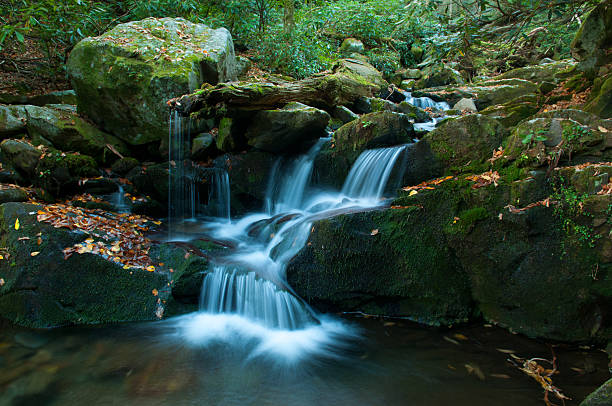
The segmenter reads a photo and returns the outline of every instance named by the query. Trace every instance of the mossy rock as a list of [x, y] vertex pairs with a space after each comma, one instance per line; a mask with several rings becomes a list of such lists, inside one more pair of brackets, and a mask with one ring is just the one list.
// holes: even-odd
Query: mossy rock
[[421, 141], [428, 144], [439, 162], [446, 168], [460, 167], [469, 163], [475, 164], [484, 162], [493, 155], [493, 151], [499, 147], [508, 132], [499, 121], [480, 114], [472, 114], [457, 118], [444, 120], [437, 128], [426, 135]]
[[572, 56], [579, 61], [578, 69], [583, 72], [591, 79], [597, 76], [599, 67], [607, 64], [612, 61], [612, 57], [609, 51], [612, 47], [612, 4], [608, 1], [603, 1], [589, 13], [582, 23], [571, 45]]
[[579, 406], [609, 406], [612, 402], [612, 379], [610, 379], [601, 386], [595, 391], [588, 396]]
[[436, 64], [427, 67], [421, 71], [422, 77], [416, 82], [414, 88], [419, 89], [429, 88], [449, 85], [463, 85], [465, 82], [460, 73], [454, 69], [444, 64]]
[[331, 311], [361, 311], [372, 314], [407, 317], [413, 320], [430, 325], [447, 325], [467, 321], [472, 314], [472, 304], [467, 276], [462, 270], [455, 257], [444, 242], [444, 237], [426, 215], [416, 208], [376, 211], [344, 215], [315, 222], [307, 244], [289, 264], [287, 271], [288, 282], [299, 295], [322, 310]]
[[361, 54], [365, 51], [364, 44], [360, 40], [353, 38], [347, 38], [343, 40], [343, 41], [340, 47], [340, 51], [342, 54], [349, 55], [355, 53]]
[[512, 102], [502, 105], [491, 106], [481, 111], [481, 114], [485, 115], [498, 120], [507, 128], [513, 127], [522, 121], [536, 114], [539, 110], [539, 106], [534, 103], [520, 101], [518, 102]]
[[[98, 256], [91, 254], [75, 255], [65, 260], [62, 250], [84, 240], [88, 235], [57, 228], [37, 221], [35, 212], [41, 208], [37, 205], [18, 203], [0, 204], [0, 227], [2, 231], [2, 245], [11, 255], [0, 262], [0, 277], [5, 282], [0, 288], [0, 311], [3, 317], [19, 325], [38, 328], [43, 328], [74, 324], [94, 324], [156, 319], [156, 312], [161, 304], [157, 300], [166, 300], [169, 293], [167, 288], [169, 279], [166, 273], [134, 269], [127, 270]], [[38, 232], [42, 241], [41, 245], [36, 244]], [[18, 218], [20, 225], [17, 231], [14, 226]], [[32, 252], [40, 252], [32, 257]], [[25, 236], [30, 240], [19, 239]]]
[[355, 152], [360, 153], [367, 149], [387, 146], [391, 146], [411, 142], [414, 135], [414, 129], [407, 116], [403, 114], [386, 111], [381, 111], [363, 115], [359, 119], [346, 124], [340, 128], [334, 133], [333, 138], [338, 152]]
[[31, 180], [36, 176], [36, 167], [42, 154], [42, 152], [24, 140], [6, 139], [0, 143], [0, 150], [2, 153], [2, 161], [3, 163], [19, 172], [24, 178]]
[[547, 82], [558, 83], [558, 74], [574, 66], [575, 62], [568, 60], [554, 62], [528, 66], [514, 69], [513, 69], [498, 76], [494, 79], [511, 79], [513, 78], [527, 80], [531, 81], [535, 83]]
[[612, 118], [612, 75], [611, 74], [603, 83], [600, 88], [596, 90], [592, 96], [594, 98], [583, 108], [587, 111], [597, 115], [602, 118]]
[[325, 129], [330, 119], [330, 115], [322, 110], [296, 102], [292, 102], [279, 109], [259, 111], [255, 114], [247, 128], [244, 135], [249, 145], [257, 149], [274, 153], [303, 151], [321, 137], [326, 135]]
[[125, 143], [117, 138], [101, 131], [74, 113], [69, 111], [46, 107], [26, 106], [28, 132], [36, 144], [50, 144], [59, 150], [77, 152], [94, 157], [99, 164], [109, 164], [120, 158], [109, 147], [113, 147], [119, 154], [128, 155], [129, 151]]
[[25, 133], [27, 119], [25, 109], [23, 106], [0, 105], [0, 138], [3, 138], [20, 134]]
[[202, 24], [194, 24], [182, 18], [148, 18], [143, 20], [120, 24], [99, 37], [87, 38], [78, 43], [71, 52], [67, 65], [68, 75], [77, 93], [79, 111], [89, 117], [106, 131], [133, 145], [139, 145], [161, 140], [167, 136], [168, 120], [168, 109], [166, 102], [170, 99], [197, 90], [204, 82], [213, 84], [235, 79], [235, 58], [231, 34], [224, 28], [214, 30]]
[[38, 185], [49, 192], [56, 197], [74, 193], [78, 191], [80, 179], [100, 176], [100, 171], [96, 162], [92, 157], [86, 155], [65, 153], [59, 151], [51, 150], [44, 155], [38, 162], [35, 171], [37, 175], [33, 179], [34, 184]]

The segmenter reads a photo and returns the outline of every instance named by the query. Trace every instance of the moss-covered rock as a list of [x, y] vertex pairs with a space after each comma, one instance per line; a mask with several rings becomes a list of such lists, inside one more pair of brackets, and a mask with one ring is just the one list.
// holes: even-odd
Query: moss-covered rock
[[33, 179], [36, 174], [36, 167], [41, 156], [42, 156], [42, 152], [26, 141], [13, 139], [8, 139], [1, 142], [0, 145], [0, 150], [2, 153], [2, 162], [17, 171], [27, 179]]
[[35, 143], [50, 145], [60, 150], [77, 152], [91, 156], [100, 164], [109, 164], [119, 158], [109, 147], [124, 155], [130, 154], [124, 142], [115, 137], [101, 131], [74, 113], [68, 110], [33, 106], [26, 106], [27, 118], [27, 130]]
[[432, 225], [431, 218], [417, 208], [377, 211], [344, 215], [316, 222], [306, 247], [291, 261], [287, 270], [288, 281], [298, 294], [314, 305], [325, 310], [358, 311], [374, 314], [408, 317], [416, 321], [432, 325], [447, 325], [468, 320], [472, 313], [472, 305], [467, 275], [463, 272], [454, 255], [448, 248], [441, 233]]
[[360, 54], [364, 52], [364, 44], [360, 40], [353, 38], [347, 38], [343, 40], [343, 41], [340, 47], [340, 51], [342, 54], [349, 55], [353, 53], [358, 53]]
[[37, 162], [35, 173], [38, 175], [33, 178], [33, 182], [55, 196], [60, 196], [75, 193], [79, 188], [79, 182], [81, 178], [98, 177], [100, 173], [98, 166], [93, 158], [87, 155], [64, 153], [52, 150], [48, 152]]
[[339, 152], [350, 152], [357, 153], [357, 155], [367, 149], [385, 146], [391, 146], [411, 142], [414, 135], [414, 129], [407, 116], [403, 114], [386, 111], [381, 111], [364, 115], [358, 120], [353, 121], [343, 126], [336, 131], [333, 136], [335, 142], [336, 148]]
[[586, 105], [584, 109], [589, 112], [593, 113], [603, 118], [612, 118], [612, 75], [608, 75], [607, 79], [601, 85], [598, 89], [594, 89], [592, 96], [592, 100]]
[[482, 114], [498, 120], [507, 128], [513, 127], [522, 121], [536, 114], [539, 110], [539, 106], [535, 103], [524, 101], [519, 99], [519, 100], [500, 105], [491, 106], [480, 112]]
[[422, 77], [416, 82], [414, 87], [418, 89], [430, 88], [435, 87], [449, 85], [462, 85], [465, 83], [459, 72], [452, 68], [444, 64], [434, 64], [425, 68], [421, 71]]
[[457, 118], [444, 120], [437, 128], [426, 135], [421, 141], [428, 144], [439, 162], [446, 168], [458, 167], [468, 164], [481, 164], [491, 157], [494, 150], [500, 146], [507, 133], [502, 124], [496, 120], [480, 114], [472, 114]]
[[26, 115], [25, 108], [21, 106], [0, 105], [0, 138], [2, 138], [19, 134], [24, 133], [26, 128]]
[[148, 18], [144, 20], [121, 24], [99, 37], [85, 39], [78, 43], [71, 53], [67, 66], [69, 76], [77, 93], [79, 110], [110, 133], [133, 145], [139, 145], [159, 140], [167, 136], [168, 120], [167, 100], [196, 90], [204, 83], [214, 84], [235, 78], [235, 58], [231, 34], [224, 28], [213, 30], [202, 24], [195, 24], [180, 18]]
[[[169, 277], [164, 273], [135, 269], [127, 270], [98, 256], [92, 254], [74, 255], [65, 261], [62, 250], [84, 240], [87, 235], [37, 222], [36, 213], [40, 206], [20, 203], [7, 203], [0, 206], [1, 243], [8, 253], [0, 263], [0, 277], [4, 282], [0, 288], [0, 310], [2, 317], [20, 325], [39, 328], [75, 324], [107, 323], [140, 320], [154, 320], [159, 305], [158, 300], [167, 300]], [[15, 221], [19, 220], [19, 229], [15, 230]], [[42, 242], [37, 244], [38, 232]], [[28, 241], [20, 237], [29, 237]]]
[[590, 12], [584, 20], [571, 45], [572, 56], [579, 61], [578, 69], [585, 73], [591, 79], [597, 75], [599, 67], [604, 65], [612, 61], [612, 57], [609, 51], [612, 47], [612, 3], [607, 0], [602, 2]]
[[595, 391], [588, 396], [579, 406], [607, 406], [612, 404], [612, 379], [610, 379]]
[[559, 77], [561, 73], [575, 66], [575, 62], [570, 60], [565, 60], [554, 62], [527, 66], [510, 70], [494, 78], [497, 80], [502, 79], [521, 79], [530, 81], [535, 83], [548, 82], [555, 83], [559, 82]]
[[268, 152], [254, 150], [241, 154], [226, 154], [217, 158], [214, 162], [216, 167], [224, 168], [228, 172], [230, 180], [231, 206], [232, 215], [244, 214], [250, 211], [260, 210], [263, 206], [269, 178], [273, 165], [277, 161], [278, 156]]
[[5, 187], [3, 185], [0, 189], [0, 204], [10, 202], [24, 202], [28, 200], [28, 196], [26, 191], [22, 188], [9, 186]]
[[245, 136], [249, 145], [260, 150], [277, 153], [303, 150], [313, 143], [319, 138], [326, 135], [325, 129], [330, 119], [330, 115], [325, 111], [299, 103], [293, 102], [280, 109], [259, 111], [255, 114], [247, 128]]

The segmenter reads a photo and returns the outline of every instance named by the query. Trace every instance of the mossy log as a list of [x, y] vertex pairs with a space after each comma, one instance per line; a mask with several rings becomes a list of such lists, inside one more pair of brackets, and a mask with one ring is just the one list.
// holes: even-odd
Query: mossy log
[[275, 78], [265, 82], [236, 82], [222, 83], [215, 86], [207, 86], [191, 94], [173, 99], [168, 102], [169, 106], [185, 116], [207, 107], [251, 109], [261, 110], [279, 107], [287, 103], [298, 101], [308, 105], [327, 109], [340, 105], [348, 105], [354, 102], [358, 97], [370, 97], [376, 94], [387, 84], [380, 73], [367, 63], [351, 59], [345, 59], [336, 63], [330, 71], [312, 76], [303, 80], [291, 82]]

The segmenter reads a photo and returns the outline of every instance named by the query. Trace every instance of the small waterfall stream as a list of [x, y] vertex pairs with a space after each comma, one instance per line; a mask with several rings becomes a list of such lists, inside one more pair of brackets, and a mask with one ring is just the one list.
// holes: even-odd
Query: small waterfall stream
[[[285, 276], [286, 265], [306, 244], [314, 219], [351, 210], [370, 208], [382, 204], [382, 198], [391, 174], [406, 146], [401, 146], [364, 151], [354, 164], [341, 190], [336, 192], [319, 190], [311, 184], [314, 161], [322, 146], [330, 138], [322, 138], [305, 155], [278, 160], [271, 171], [263, 212], [250, 214], [239, 220], [229, 220], [229, 177], [225, 171], [208, 167], [210, 199], [207, 206], [213, 209], [215, 218], [206, 220], [205, 227], [209, 236], [215, 239], [230, 241], [235, 248], [230, 253], [212, 260], [212, 269], [204, 276], [200, 302], [200, 311], [182, 318], [181, 333], [187, 340], [199, 345], [212, 341], [235, 339], [236, 335], [246, 337], [248, 342], [255, 340], [268, 351], [277, 352], [277, 348], [271, 349], [270, 345], [282, 333], [284, 342], [275, 344], [284, 350], [283, 355], [294, 357], [306, 351], [321, 350], [338, 344], [337, 335], [350, 336], [349, 329], [342, 324], [317, 313], [288, 286]], [[198, 182], [198, 173], [185, 158], [182, 120], [175, 115], [171, 132], [176, 132], [175, 140], [171, 138], [170, 182], [183, 180], [183, 184], [172, 183], [173, 190], [169, 193], [170, 219], [175, 229], [179, 229], [183, 223], [199, 216], [197, 187], [192, 186]]]

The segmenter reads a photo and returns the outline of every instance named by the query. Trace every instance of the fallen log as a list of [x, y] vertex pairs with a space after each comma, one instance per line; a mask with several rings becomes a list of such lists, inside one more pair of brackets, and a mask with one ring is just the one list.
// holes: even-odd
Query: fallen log
[[171, 108], [186, 116], [194, 112], [207, 108], [213, 107], [218, 110], [224, 108], [228, 110], [233, 108], [258, 110], [273, 109], [295, 101], [320, 108], [329, 109], [341, 105], [349, 105], [360, 97], [370, 97], [379, 93], [382, 88], [388, 86], [381, 73], [368, 63], [354, 59], [344, 59], [337, 62], [330, 71], [315, 75], [303, 80], [293, 82], [280, 80], [265, 82], [234, 82], [222, 83], [215, 86], [208, 85], [193, 93], [170, 100], [168, 104]]

